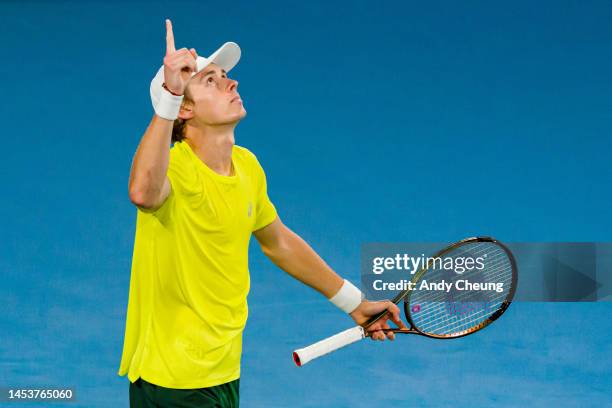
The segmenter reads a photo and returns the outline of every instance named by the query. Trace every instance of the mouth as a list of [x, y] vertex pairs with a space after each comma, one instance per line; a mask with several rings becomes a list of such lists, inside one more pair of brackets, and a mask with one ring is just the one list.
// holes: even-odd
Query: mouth
[[239, 96], [236, 96], [230, 100], [230, 104], [231, 103], [237, 102], [242, 103], [242, 101]]

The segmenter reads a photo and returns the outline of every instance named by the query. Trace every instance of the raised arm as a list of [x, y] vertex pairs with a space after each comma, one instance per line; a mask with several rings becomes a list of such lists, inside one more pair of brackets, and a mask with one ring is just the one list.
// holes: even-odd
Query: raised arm
[[162, 105], [168, 103], [172, 105], [180, 104], [188, 81], [196, 70], [196, 50], [183, 48], [177, 51], [174, 44], [174, 36], [170, 20], [166, 20], [166, 54], [164, 60], [164, 82], [167, 89], [162, 89], [162, 94], [156, 106], [156, 112], [142, 138], [133, 159], [128, 187], [130, 200], [138, 207], [148, 210], [153, 210], [161, 206], [170, 193], [170, 183], [167, 176], [169, 162], [170, 146], [173, 124], [179, 112], [174, 112], [170, 109], [162, 109]]
[[129, 196], [132, 203], [142, 209], [153, 210], [161, 206], [170, 193], [170, 185], [167, 175], [169, 160], [170, 140], [173, 126], [173, 122], [154, 115], [152, 120], [142, 138], [133, 159], [129, 182]]

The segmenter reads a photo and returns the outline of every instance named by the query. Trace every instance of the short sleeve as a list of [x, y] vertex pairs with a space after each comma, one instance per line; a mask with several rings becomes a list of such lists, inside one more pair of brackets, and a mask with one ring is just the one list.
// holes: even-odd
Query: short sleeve
[[166, 224], [170, 219], [170, 214], [175, 206], [176, 200], [176, 193], [172, 185], [172, 181], [170, 181], [170, 192], [168, 196], [161, 206], [152, 213], [162, 224]]
[[189, 153], [188, 147], [182, 142], [177, 142], [171, 150], [168, 170], [167, 175], [174, 191], [180, 195], [189, 195], [200, 194], [202, 190], [202, 183], [197, 171], [196, 163], [194, 163], [194, 159]]
[[277, 212], [268, 195], [267, 190], [267, 182], [265, 172], [255, 157], [255, 169], [254, 169], [256, 185], [256, 216], [255, 223], [253, 227], [253, 231], [259, 230], [272, 223], [277, 218]]
[[169, 195], [161, 206], [152, 213], [162, 224], [166, 224], [170, 220], [172, 211], [176, 206], [178, 196], [184, 196], [191, 197], [200, 196], [202, 191], [202, 185], [194, 165], [191, 159], [185, 150], [185, 146], [176, 143], [171, 150], [167, 176], [170, 183], [170, 191]]

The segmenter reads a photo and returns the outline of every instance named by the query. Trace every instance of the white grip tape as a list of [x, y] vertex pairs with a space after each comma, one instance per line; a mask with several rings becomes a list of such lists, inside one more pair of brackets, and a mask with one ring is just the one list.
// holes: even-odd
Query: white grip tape
[[306, 347], [293, 351], [293, 357], [297, 366], [301, 366], [317, 358], [365, 338], [365, 333], [364, 328], [360, 326], [356, 326], [332, 336]]
[[328, 299], [335, 305], [346, 313], [351, 313], [358, 307], [362, 300], [362, 292], [349, 281], [345, 279], [343, 284], [339, 291], [332, 298]]

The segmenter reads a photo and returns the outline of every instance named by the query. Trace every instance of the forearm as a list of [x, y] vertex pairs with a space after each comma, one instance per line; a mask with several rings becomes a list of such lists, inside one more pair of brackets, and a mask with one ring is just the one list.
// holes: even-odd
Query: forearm
[[394, 339], [393, 332], [386, 332], [379, 330], [388, 328], [387, 321], [389, 317], [401, 328], [406, 328], [400, 319], [398, 307], [390, 301], [371, 302], [363, 299], [361, 292], [349, 282], [346, 282], [331, 269], [315, 252], [309, 245], [287, 227], [278, 218], [270, 224], [254, 233], [264, 253], [279, 267], [298, 280], [320, 292], [342, 310], [349, 314], [357, 324], [363, 325], [385, 310], [389, 310], [390, 316], [381, 316], [370, 328], [375, 331], [371, 335], [372, 339], [383, 340], [387, 337]]
[[163, 197], [164, 184], [166, 183], [167, 172], [169, 163], [170, 145], [173, 123], [173, 121], [163, 119], [155, 114], [141, 140], [133, 159], [129, 182], [129, 195], [132, 202], [137, 205], [145, 208], [158, 206]]
[[282, 240], [269, 249], [264, 248], [264, 253], [279, 267], [293, 277], [316, 290], [328, 298], [333, 297], [339, 290], [343, 283], [343, 279], [331, 269], [305, 241], [286, 227], [283, 226]]

